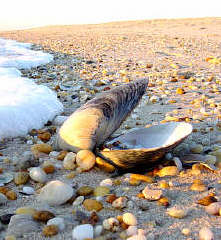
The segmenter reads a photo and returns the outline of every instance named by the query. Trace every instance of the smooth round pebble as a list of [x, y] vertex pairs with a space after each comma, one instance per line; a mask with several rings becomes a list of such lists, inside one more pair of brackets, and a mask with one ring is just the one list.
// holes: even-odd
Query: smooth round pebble
[[14, 181], [16, 185], [19, 185], [27, 183], [27, 182], [29, 178], [29, 174], [26, 172], [18, 172], [16, 173], [15, 173], [14, 177]]
[[137, 225], [137, 220], [135, 216], [131, 213], [124, 213], [123, 216], [123, 222], [128, 225], [133, 226]]
[[105, 179], [100, 182], [100, 186], [105, 187], [109, 187], [113, 185], [113, 183], [112, 179]]
[[47, 225], [57, 225], [59, 229], [59, 231], [63, 231], [65, 228], [65, 226], [64, 219], [60, 217], [56, 217], [54, 218], [53, 218], [49, 220], [48, 219]]
[[67, 170], [74, 170], [76, 167], [76, 153], [70, 152], [68, 153], [67, 153], [63, 161], [63, 167]]
[[44, 225], [42, 232], [44, 236], [49, 237], [53, 236], [57, 234], [58, 234], [59, 230], [57, 225], [46, 225], [45, 227]]
[[193, 144], [190, 146], [190, 150], [193, 154], [194, 153], [198, 154], [203, 152], [203, 146], [200, 144]]
[[128, 237], [129, 236], [136, 235], [138, 232], [137, 226], [129, 226], [126, 231]]
[[24, 193], [28, 195], [31, 195], [35, 193], [35, 191], [33, 187], [25, 186], [24, 186], [22, 190], [23, 192]]
[[81, 150], [77, 153], [76, 158], [77, 165], [81, 168], [81, 170], [85, 171], [89, 170], [95, 165], [96, 157], [93, 152], [92, 152], [88, 150]]
[[221, 202], [215, 202], [213, 203], [212, 203], [205, 207], [205, 211], [209, 214], [214, 215], [218, 215], [219, 213], [220, 208], [221, 210]]
[[187, 215], [186, 211], [185, 211], [182, 209], [180, 209], [176, 207], [173, 207], [169, 209], [168, 208], [167, 212], [169, 216], [176, 218], [180, 218], [180, 219], [185, 217]]
[[42, 188], [38, 197], [40, 201], [42, 201], [47, 203], [50, 205], [60, 205], [64, 203], [70, 199], [73, 195], [74, 191], [72, 187], [69, 185], [58, 180], [56, 180], [48, 183]]
[[182, 234], [186, 236], [188, 236], [190, 233], [190, 229], [188, 228], [183, 228], [182, 230]]
[[83, 203], [84, 199], [84, 196], [78, 196], [74, 201], [72, 205], [74, 206], [78, 206]]
[[151, 201], [155, 200], [159, 200], [161, 197], [163, 193], [162, 190], [154, 190], [150, 189], [148, 186], [144, 188], [142, 192], [144, 196], [146, 199]]
[[32, 180], [33, 180], [40, 183], [45, 183], [47, 180], [47, 174], [39, 167], [33, 167], [32, 169], [31, 167], [29, 174]]
[[103, 226], [101, 225], [96, 225], [94, 228], [94, 237], [98, 237], [102, 234], [103, 230]]
[[200, 229], [199, 234], [199, 240], [215, 240], [214, 236], [211, 230], [207, 227], [204, 227]]
[[34, 208], [30, 207], [19, 207], [21, 208], [17, 208], [15, 212], [17, 214], [22, 214], [31, 215], [32, 216], [36, 211]]
[[127, 201], [128, 201], [126, 197], [120, 197], [118, 198], [112, 202], [112, 205], [114, 208], [121, 209], [125, 207], [126, 207], [127, 203]]
[[111, 218], [105, 219], [103, 222], [103, 226], [105, 230], [109, 230], [110, 231], [115, 232], [119, 230], [119, 222], [116, 218], [112, 217]]
[[93, 227], [91, 224], [81, 224], [83, 225], [79, 225], [74, 228], [72, 232], [72, 239], [75, 240], [94, 239], [92, 238], [94, 238], [94, 234]]
[[158, 174], [160, 177], [171, 176], [177, 176], [179, 173], [179, 171], [177, 167], [175, 166], [165, 166], [167, 167], [163, 167], [158, 173]]

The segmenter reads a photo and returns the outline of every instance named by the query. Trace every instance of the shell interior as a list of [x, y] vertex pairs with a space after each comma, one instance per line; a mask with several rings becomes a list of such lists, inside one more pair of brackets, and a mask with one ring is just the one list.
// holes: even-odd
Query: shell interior
[[[152, 126], [148, 128], [141, 128], [122, 135], [118, 137], [107, 143], [107, 146], [111, 144], [113, 150], [134, 149], [153, 149], [155, 150], [159, 148], [164, 148], [172, 145], [188, 136], [192, 132], [192, 128], [191, 124], [183, 122], [172, 122], [168, 123], [162, 124]], [[113, 144], [117, 142], [119, 144]]]

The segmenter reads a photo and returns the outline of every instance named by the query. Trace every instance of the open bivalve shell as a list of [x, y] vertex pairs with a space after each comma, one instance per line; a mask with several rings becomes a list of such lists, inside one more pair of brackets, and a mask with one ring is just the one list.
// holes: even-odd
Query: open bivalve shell
[[153, 166], [156, 161], [164, 156], [164, 154], [168, 152], [182, 142], [187, 136], [191, 134], [192, 130], [192, 125], [188, 123], [182, 122], [171, 122], [163, 124], [155, 125], [148, 128], [141, 128], [122, 135], [106, 143], [107, 148], [99, 152], [104, 159], [108, 160], [114, 164], [121, 168], [132, 168], [139, 165], [144, 165], [149, 167]]

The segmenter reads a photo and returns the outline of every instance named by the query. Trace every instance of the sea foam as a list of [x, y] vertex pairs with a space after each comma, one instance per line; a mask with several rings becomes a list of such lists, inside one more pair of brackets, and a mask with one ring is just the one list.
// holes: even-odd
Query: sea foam
[[63, 106], [57, 98], [56, 94], [46, 86], [36, 84], [34, 80], [22, 77], [19, 68], [24, 68], [28, 69], [44, 64], [48, 63], [53, 60], [53, 56], [47, 53], [40, 51], [35, 51], [31, 50], [31, 44], [27, 43], [20, 43], [12, 40], [0, 39], [0, 141], [4, 138], [22, 136], [26, 134], [32, 129], [37, 129], [43, 127], [48, 120], [52, 120], [55, 116], [63, 111]]

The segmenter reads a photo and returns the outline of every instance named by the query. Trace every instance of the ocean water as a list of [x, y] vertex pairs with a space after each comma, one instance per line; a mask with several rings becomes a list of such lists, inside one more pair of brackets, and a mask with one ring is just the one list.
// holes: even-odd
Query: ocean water
[[44, 125], [48, 120], [52, 120], [55, 116], [63, 111], [63, 106], [57, 98], [56, 94], [46, 86], [36, 84], [33, 79], [24, 78], [19, 70], [21, 68], [29, 69], [32, 67], [36, 67], [42, 64], [46, 64], [53, 60], [53, 56], [47, 53], [40, 51], [35, 51], [31, 50], [31, 44], [27, 43], [21, 43], [12, 40], [0, 39], [0, 140], [11, 137], [23, 136], [29, 132], [33, 128], [38, 129], [44, 126]]

